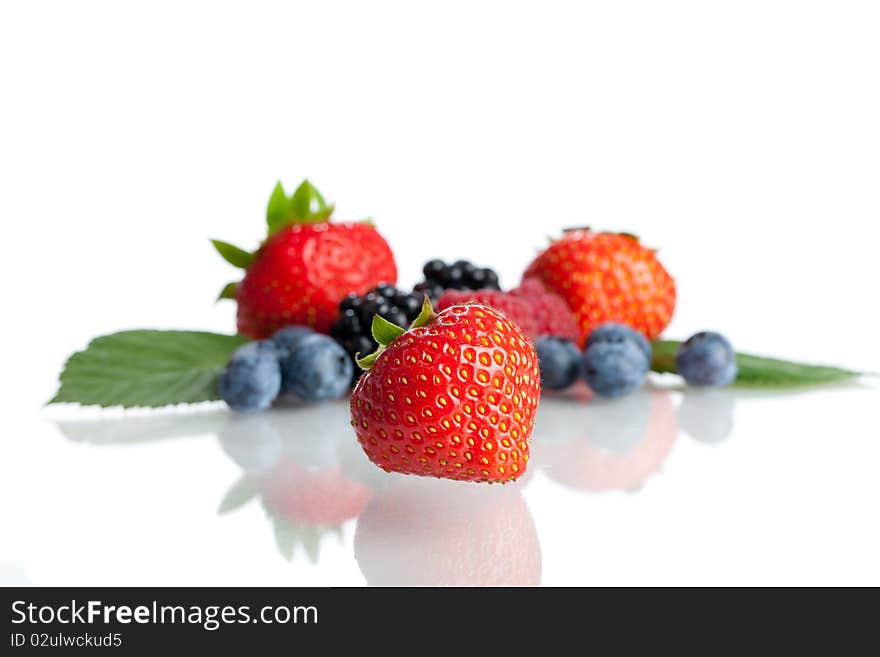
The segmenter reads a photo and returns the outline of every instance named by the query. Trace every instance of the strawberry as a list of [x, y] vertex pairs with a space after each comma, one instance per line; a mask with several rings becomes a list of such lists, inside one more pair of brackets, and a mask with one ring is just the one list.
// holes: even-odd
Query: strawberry
[[635, 236], [621, 233], [595, 232], [588, 229], [574, 229], [567, 232], [536, 257], [524, 272], [524, 279], [539, 278], [549, 290], [558, 294], [565, 300], [573, 312], [580, 328], [580, 346], [594, 327], [605, 322], [614, 321], [624, 323], [641, 332], [649, 339], [655, 339], [670, 322], [675, 305], [676, 293], [674, 282], [657, 258], [654, 250], [644, 247]]
[[539, 585], [541, 579], [542, 557], [536, 526], [523, 497], [521, 484], [482, 490], [426, 479], [400, 479], [373, 497], [358, 520], [354, 538], [354, 553], [359, 567], [369, 585], [392, 586], [491, 586]]
[[255, 252], [251, 253], [214, 239], [214, 246], [229, 263], [246, 269], [244, 278], [240, 283], [227, 285], [221, 293], [221, 298], [235, 298], [238, 304], [237, 324], [239, 333], [257, 339], [266, 338], [283, 326], [294, 324], [310, 326], [317, 331], [327, 333], [338, 314], [338, 303], [349, 293], [361, 294], [383, 282], [396, 283], [397, 272], [392, 253], [387, 243], [370, 222], [329, 222], [333, 209], [308, 181], [304, 181], [289, 198], [279, 182], [271, 196], [267, 210], [268, 237]]
[[534, 349], [516, 325], [497, 311], [479, 304], [451, 307], [436, 315], [427, 296], [421, 313], [407, 331], [375, 315], [372, 334], [380, 346], [376, 352], [358, 361], [366, 371], [356, 386], [350, 402], [352, 424], [362, 447], [371, 461], [387, 471], [483, 482], [513, 481], [524, 472], [529, 455], [529, 438], [540, 393], [540, 378]]
[[493, 290], [462, 290], [448, 289], [437, 299], [437, 309], [441, 311], [455, 305], [462, 305], [468, 303], [476, 303], [488, 306], [500, 312], [513, 322], [529, 340], [535, 340], [539, 335], [537, 323], [528, 302], [509, 293]]
[[537, 332], [538, 336], [547, 335], [561, 337], [577, 343], [580, 336], [580, 329], [571, 310], [562, 297], [547, 290], [538, 278], [525, 279], [520, 286], [511, 290], [510, 294], [527, 302], [531, 309], [532, 315], [537, 323]]

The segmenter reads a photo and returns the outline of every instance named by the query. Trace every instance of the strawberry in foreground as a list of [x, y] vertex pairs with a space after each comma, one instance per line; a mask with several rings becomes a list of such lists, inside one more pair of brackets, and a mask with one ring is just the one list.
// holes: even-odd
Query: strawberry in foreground
[[330, 223], [333, 208], [308, 181], [304, 181], [290, 198], [278, 182], [267, 207], [268, 236], [253, 254], [216, 239], [212, 244], [230, 264], [246, 269], [244, 278], [240, 283], [227, 285], [221, 293], [221, 298], [235, 298], [238, 304], [237, 324], [239, 333], [255, 339], [267, 337], [283, 326], [294, 324], [307, 326], [326, 334], [338, 313], [339, 301], [350, 293], [362, 294], [382, 282], [395, 283], [398, 275], [390, 247], [370, 222]]
[[421, 313], [407, 331], [375, 316], [372, 331], [380, 349], [358, 362], [366, 371], [357, 384], [350, 402], [352, 423], [360, 443], [370, 460], [386, 471], [480, 482], [505, 482], [517, 479], [525, 470], [529, 455], [529, 439], [540, 394], [540, 378], [534, 349], [516, 325], [497, 311], [482, 305], [453, 306], [436, 315], [427, 297]]
[[577, 319], [581, 333], [578, 344], [582, 345], [584, 340], [597, 325], [610, 321], [623, 323], [640, 332], [649, 339], [655, 339], [670, 322], [675, 307], [676, 293], [674, 281], [656, 257], [655, 251], [644, 246], [632, 235], [620, 233], [594, 232], [587, 229], [576, 229], [567, 232], [534, 259], [524, 273], [524, 279], [537, 278], [551, 291], [561, 296], [568, 304]]

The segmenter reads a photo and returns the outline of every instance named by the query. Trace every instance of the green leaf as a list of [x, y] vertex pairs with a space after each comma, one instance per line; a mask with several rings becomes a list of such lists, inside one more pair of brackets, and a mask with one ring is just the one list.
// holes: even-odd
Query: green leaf
[[[734, 385], [740, 387], [758, 387], [775, 388], [817, 385], [838, 382], [859, 377], [863, 374], [856, 371], [829, 366], [808, 364], [772, 358], [763, 357], [745, 353], [736, 353], [739, 371]], [[675, 356], [681, 343], [677, 341], [655, 341], [653, 345], [652, 371], [676, 373]]]
[[296, 190], [290, 199], [289, 210], [298, 223], [320, 223], [326, 221], [333, 212], [333, 206], [328, 205], [322, 195], [308, 180], [304, 180]]
[[238, 283], [230, 282], [223, 287], [217, 298], [217, 301], [225, 299], [235, 299], [235, 294], [237, 289]]
[[210, 240], [217, 251], [226, 261], [234, 266], [241, 268], [245, 268], [250, 265], [254, 258], [254, 254], [248, 252], [226, 242], [218, 240]]
[[376, 314], [373, 318], [371, 328], [371, 332], [374, 339], [379, 345], [386, 346], [405, 332], [405, 329], [396, 325]]
[[286, 193], [280, 180], [276, 185], [271, 195], [267, 206], [266, 217], [269, 236], [281, 228], [285, 226], [290, 215], [290, 203]]
[[194, 331], [130, 330], [95, 338], [84, 351], [73, 354], [68, 360], [60, 377], [60, 388], [50, 403], [78, 403], [84, 405], [135, 407], [158, 407], [182, 403], [193, 403], [218, 399], [217, 380], [233, 351], [247, 341], [243, 336]]
[[245, 476], [240, 479], [228, 490], [220, 504], [218, 513], [222, 515], [235, 510], [243, 506], [258, 495], [259, 490], [252, 478], [248, 476]]

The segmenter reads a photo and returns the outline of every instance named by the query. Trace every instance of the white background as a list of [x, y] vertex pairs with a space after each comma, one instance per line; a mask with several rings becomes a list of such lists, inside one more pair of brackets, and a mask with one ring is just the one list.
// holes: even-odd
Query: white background
[[[5, 418], [0, 446], [0, 566], [38, 583], [335, 583], [363, 581], [351, 555], [352, 523], [316, 566], [281, 561], [258, 509], [219, 522], [215, 504], [237, 472], [211, 439], [95, 448], [62, 438], [45, 403], [65, 357], [97, 334], [135, 327], [234, 329], [234, 304], [213, 305], [214, 296], [235, 272], [210, 250], [209, 236], [252, 248], [261, 237], [266, 199], [279, 176], [290, 189], [306, 175], [337, 205], [339, 219], [372, 216], [396, 252], [402, 283], [411, 284], [428, 257], [467, 258], [495, 267], [510, 287], [537, 249], [564, 226], [585, 224], [637, 233], [655, 247], [678, 282], [679, 302], [669, 336], [685, 336], [704, 327], [722, 330], [743, 350], [880, 371], [877, 257], [880, 211], [880, 9], [874, 2], [446, 2], [431, 8], [421, 3], [6, 2], [0, 8], [0, 218], [2, 222], [3, 362], [0, 390]], [[681, 436], [663, 468], [637, 495], [573, 493], [537, 473], [525, 491], [541, 540], [544, 583], [880, 583], [876, 513], [880, 451], [876, 387], [738, 399], [734, 435], [712, 449]]]

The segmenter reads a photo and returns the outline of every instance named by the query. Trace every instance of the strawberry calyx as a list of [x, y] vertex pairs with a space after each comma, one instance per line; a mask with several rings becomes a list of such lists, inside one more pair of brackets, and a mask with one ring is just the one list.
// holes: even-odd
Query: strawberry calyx
[[382, 352], [395, 340], [409, 330], [426, 326], [434, 320], [435, 313], [429, 297], [425, 295], [420, 313], [407, 329], [399, 326], [385, 319], [377, 314], [373, 316], [371, 327], [372, 338], [380, 345], [374, 352], [363, 357], [357, 354], [356, 361], [359, 367], [365, 371], [369, 370]]
[[[267, 232], [267, 239], [283, 228], [298, 224], [315, 224], [328, 222], [334, 210], [334, 206], [327, 203], [323, 196], [306, 178], [289, 197], [285, 191], [281, 182], [277, 182], [270, 197], [266, 210]], [[260, 248], [253, 251], [246, 250], [221, 240], [211, 239], [212, 244], [219, 254], [230, 264], [241, 269], [246, 269], [255, 260]], [[237, 283], [228, 283], [221, 291], [216, 300], [234, 299]]]
[[279, 180], [271, 195], [267, 206], [266, 217], [269, 236], [281, 229], [291, 225], [300, 224], [314, 224], [327, 222], [334, 211], [334, 206], [328, 203], [317, 189], [306, 178], [297, 188], [292, 195], [288, 196]]

